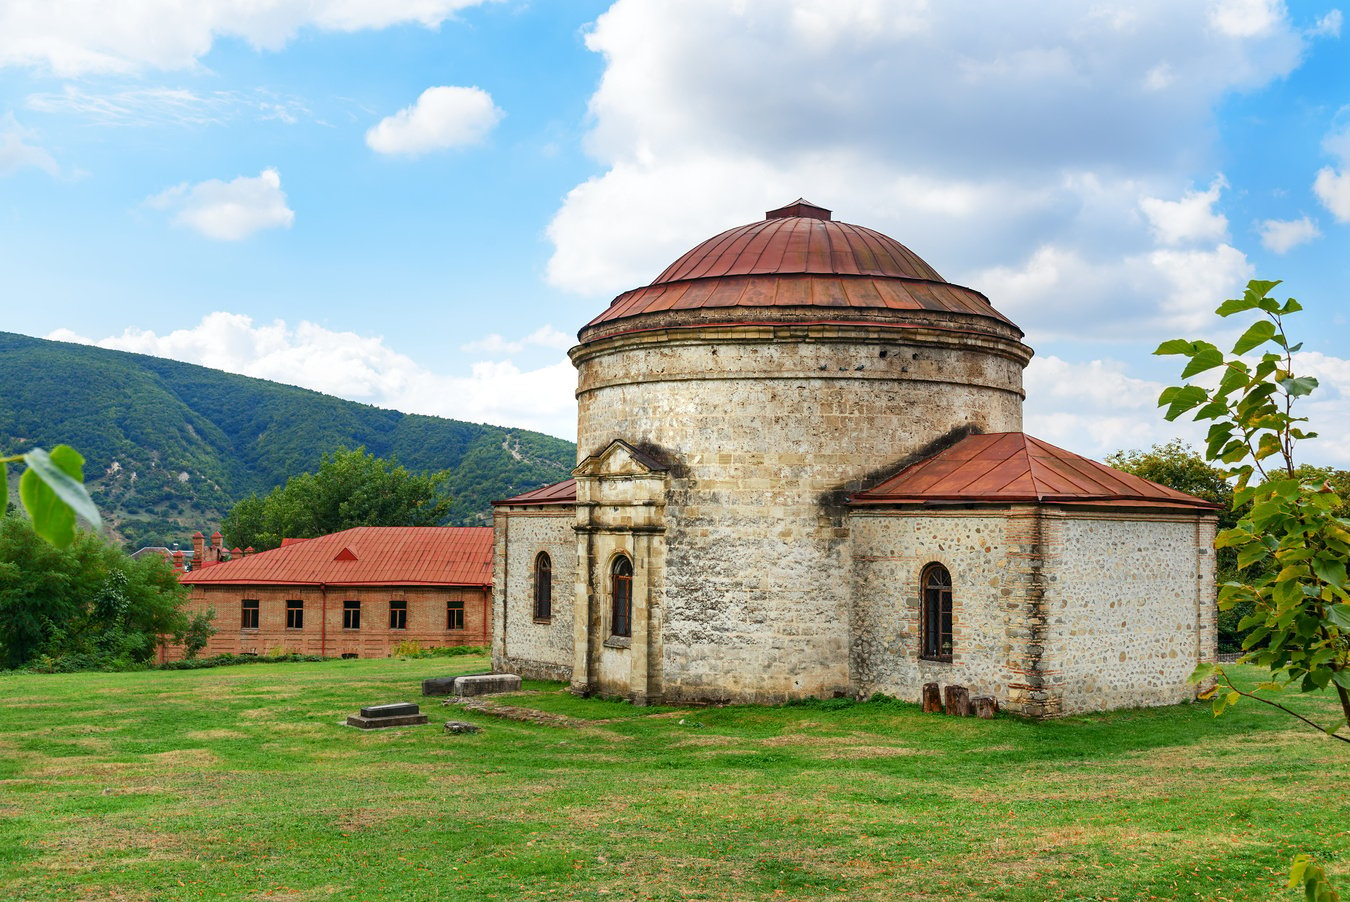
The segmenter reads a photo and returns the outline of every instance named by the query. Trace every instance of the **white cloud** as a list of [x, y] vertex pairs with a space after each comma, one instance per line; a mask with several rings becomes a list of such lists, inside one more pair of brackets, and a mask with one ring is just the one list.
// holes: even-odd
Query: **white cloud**
[[1319, 387], [1301, 404], [1302, 408], [1297, 414], [1309, 417], [1311, 428], [1320, 434], [1317, 439], [1301, 443], [1297, 453], [1304, 460], [1350, 469], [1350, 359], [1336, 357], [1313, 351], [1304, 351], [1295, 356], [1294, 371], [1301, 375], [1310, 375], [1319, 379]]
[[[1100, 460], [1115, 450], [1144, 449], [1177, 437], [1201, 449], [1208, 426], [1185, 417], [1168, 423], [1155, 403], [1165, 384], [1132, 376], [1124, 363], [1108, 360], [1073, 362], [1051, 355], [1034, 357], [1023, 375], [1028, 398], [1024, 409], [1024, 431], [1063, 447]], [[1316, 376], [1322, 384], [1295, 412], [1308, 417], [1319, 438], [1302, 443], [1297, 452], [1301, 461], [1341, 467], [1350, 466], [1350, 360], [1313, 352], [1302, 352], [1295, 357], [1296, 373]]]
[[1318, 36], [1340, 37], [1343, 21], [1342, 12], [1338, 9], [1334, 9], [1318, 19], [1310, 34]]
[[1214, 328], [1212, 312], [1221, 299], [1237, 294], [1255, 272], [1244, 253], [1225, 243], [1210, 249], [1182, 250], [1168, 247], [1123, 258], [1089, 258], [1073, 248], [1056, 245], [1042, 245], [1020, 265], [995, 267], [976, 273], [970, 281], [982, 288], [997, 308], [1024, 327], [1032, 343], [1052, 339], [1125, 341], [1154, 339], [1159, 334]]
[[1233, 37], [1251, 37], [1269, 33], [1284, 17], [1283, 0], [1218, 0], [1209, 6], [1209, 22], [1222, 34]]
[[1169, 201], [1153, 197], [1145, 197], [1140, 200], [1140, 207], [1148, 219], [1157, 240], [1163, 244], [1174, 245], [1205, 241], [1221, 241], [1227, 237], [1228, 220], [1213, 209], [1227, 183], [1223, 176], [1219, 174], [1204, 193], [1189, 189], [1179, 201]]
[[366, 143], [372, 149], [382, 154], [416, 156], [432, 151], [476, 144], [483, 141], [503, 116], [488, 93], [477, 87], [438, 86], [425, 89], [414, 105], [382, 120], [366, 133]]
[[[250, 376], [267, 379], [401, 411], [529, 428], [572, 439], [576, 428], [575, 371], [565, 356], [537, 369], [522, 369], [509, 361], [479, 361], [468, 364], [466, 376], [432, 372], [385, 345], [382, 338], [329, 330], [305, 321], [293, 327], [281, 320], [259, 325], [243, 314], [216, 312], [205, 316], [197, 326], [163, 335], [130, 328], [121, 335], [93, 340], [63, 329], [46, 337], [165, 357]], [[550, 326], [532, 333], [539, 344], [554, 340]]]
[[[587, 46], [604, 57], [605, 71], [589, 106], [594, 123], [586, 144], [603, 171], [570, 191], [547, 229], [555, 248], [546, 273], [552, 285], [582, 294], [609, 295], [646, 283], [693, 244], [801, 195], [836, 211], [836, 218], [874, 227], [903, 241], [949, 278], [980, 289], [1029, 331], [1069, 329], [1050, 310], [1097, 334], [1119, 334], [1166, 316], [1161, 300], [1184, 292], [1166, 250], [1194, 251], [1211, 273], [1231, 274], [1246, 261], [1229, 243], [1220, 179], [1203, 191], [1187, 189], [1199, 173], [1212, 173], [1215, 108], [1232, 91], [1259, 87], [1294, 70], [1305, 42], [1279, 3], [1174, 4], [1163, 0], [1091, 4], [991, 5], [965, 0], [937, 3], [847, 0], [618, 0], [587, 35]], [[1026, 289], [1039, 279], [1045, 290], [1013, 314], [1000, 285], [978, 280], [994, 271]]]
[[530, 346], [565, 350], [576, 344], [574, 337], [555, 329], [551, 324], [543, 326], [521, 339], [514, 341], [508, 341], [498, 334], [494, 333], [477, 340], [461, 345], [460, 350], [470, 353], [481, 353], [496, 356], [518, 354]]
[[1338, 222], [1350, 222], [1350, 171], [1337, 171], [1329, 166], [1323, 168], [1318, 172], [1313, 185], [1314, 191], [1319, 200]]
[[0, 65], [40, 66], [64, 78], [92, 72], [135, 72], [146, 68], [177, 69], [192, 67], [207, 54], [218, 36], [240, 37], [258, 49], [279, 50], [302, 28], [349, 32], [411, 22], [434, 29], [459, 10], [481, 4], [486, 0], [211, 0], [136, 0], [132, 2], [104, 3], [93, 0], [46, 0], [0, 4]]
[[1316, 223], [1306, 215], [1296, 220], [1264, 220], [1260, 226], [1262, 244], [1269, 250], [1282, 255], [1295, 247], [1320, 237], [1321, 233]]
[[304, 102], [295, 97], [279, 96], [267, 91], [217, 91], [202, 93], [180, 88], [152, 87], [127, 87], [98, 90], [66, 83], [59, 92], [37, 93], [26, 97], [25, 106], [29, 109], [46, 113], [72, 114], [104, 125], [217, 125], [248, 115], [260, 120], [277, 119], [290, 124], [312, 115]]
[[213, 179], [190, 185], [182, 183], [148, 199], [146, 203], [153, 208], [174, 212], [173, 224], [189, 227], [215, 240], [241, 240], [262, 229], [292, 226], [295, 214], [288, 206], [279, 174], [275, 169], [266, 169], [256, 177], [239, 176], [229, 182]]
[[1202, 428], [1191, 422], [1166, 422], [1156, 404], [1164, 384], [1129, 376], [1125, 364], [1109, 360], [1094, 360], [1083, 363], [1070, 362], [1055, 356], [1038, 356], [1031, 361], [1023, 376], [1028, 399], [1024, 409], [1024, 431], [1050, 442], [1100, 460], [1114, 451], [1144, 448], [1179, 437], [1198, 444], [1204, 433]]
[[53, 156], [43, 148], [29, 142], [38, 137], [34, 131], [23, 126], [17, 121], [11, 112], [6, 112], [0, 119], [0, 177], [12, 175], [21, 169], [29, 167], [40, 169], [53, 177], [59, 175], [59, 167]]
[[1241, 289], [1255, 274], [1255, 269], [1242, 252], [1223, 243], [1212, 250], [1197, 250], [1183, 251], [1170, 249], [1154, 251], [1148, 258], [1149, 262], [1161, 276], [1167, 289], [1161, 305], [1162, 322], [1176, 329], [1191, 331], [1214, 327], [1213, 310], [1222, 299], [1241, 294]]

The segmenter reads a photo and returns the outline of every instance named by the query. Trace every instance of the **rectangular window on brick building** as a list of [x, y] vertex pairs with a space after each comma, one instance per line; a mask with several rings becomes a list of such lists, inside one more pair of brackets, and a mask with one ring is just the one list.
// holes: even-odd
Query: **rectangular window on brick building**
[[465, 628], [464, 623], [464, 602], [461, 600], [452, 600], [447, 602], [447, 630], [462, 630]]
[[360, 629], [361, 621], [361, 602], [358, 600], [345, 600], [343, 610], [343, 628], [353, 630]]
[[389, 603], [389, 628], [402, 630], [407, 628], [407, 602], [402, 600], [391, 600]]
[[286, 629], [303, 629], [303, 600], [288, 600], [286, 603]]
[[242, 599], [241, 624], [241, 629], [251, 629], [255, 630], [259, 628], [259, 601], [255, 599]]

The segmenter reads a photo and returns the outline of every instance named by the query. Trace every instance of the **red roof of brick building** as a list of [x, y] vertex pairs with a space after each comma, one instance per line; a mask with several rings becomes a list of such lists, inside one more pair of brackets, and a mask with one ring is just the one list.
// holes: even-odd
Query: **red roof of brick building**
[[873, 487], [852, 496], [850, 504], [859, 505], [997, 502], [1027, 502], [1159, 507], [1211, 510], [1220, 506], [1066, 451], [1023, 433], [969, 435], [951, 447], [910, 466]]
[[182, 575], [182, 582], [195, 585], [260, 584], [281, 585], [426, 585], [487, 586], [492, 584], [493, 530], [489, 527], [358, 527], [329, 535], [286, 543], [283, 547], [243, 557]]

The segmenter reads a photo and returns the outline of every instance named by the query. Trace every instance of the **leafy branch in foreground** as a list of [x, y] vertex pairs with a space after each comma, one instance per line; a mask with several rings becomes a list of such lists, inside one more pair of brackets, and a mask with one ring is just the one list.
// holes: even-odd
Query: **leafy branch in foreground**
[[68, 547], [74, 539], [76, 516], [83, 518], [96, 530], [101, 527], [101, 518], [83, 483], [83, 457], [70, 446], [59, 445], [49, 453], [37, 447], [24, 454], [0, 457], [0, 499], [8, 499], [8, 464], [21, 462], [27, 465], [20, 478], [19, 489], [20, 500], [31, 519], [35, 530], [43, 538], [57, 547]]
[[[1222, 611], [1247, 603], [1252, 610], [1238, 625], [1252, 631], [1243, 639], [1244, 661], [1267, 668], [1271, 678], [1250, 692], [1237, 688], [1219, 665], [1200, 665], [1192, 676], [1193, 682], [1217, 681], [1200, 696], [1210, 699], [1216, 716], [1245, 696], [1271, 705], [1341, 741], [1350, 743], [1350, 735], [1341, 732], [1350, 722], [1350, 587], [1347, 583], [1347, 564], [1350, 560], [1350, 521], [1329, 479], [1306, 479], [1310, 472], [1295, 465], [1294, 450], [1297, 442], [1317, 436], [1304, 428], [1308, 418], [1293, 415], [1295, 402], [1318, 388], [1317, 379], [1294, 373], [1294, 357], [1302, 345], [1289, 343], [1284, 319], [1303, 308], [1293, 297], [1281, 303], [1268, 295], [1279, 282], [1252, 280], [1242, 298], [1226, 300], [1215, 312], [1224, 318], [1257, 310], [1260, 315], [1236, 340], [1229, 355], [1210, 342], [1179, 340], [1163, 341], [1154, 354], [1186, 357], [1182, 379], [1217, 370], [1216, 386], [1190, 384], [1165, 388], [1158, 400], [1169, 422], [1192, 410], [1195, 421], [1210, 421], [1205, 457], [1227, 465], [1227, 475], [1236, 481], [1231, 507], [1242, 514], [1235, 525], [1218, 533], [1214, 547], [1236, 551], [1238, 575], [1220, 586], [1218, 604]], [[1341, 707], [1340, 717], [1323, 724], [1261, 694], [1287, 691], [1318, 692], [1333, 687]], [[1291, 866], [1289, 887], [1303, 887], [1308, 902], [1334, 902], [1340, 898], [1319, 864], [1303, 854]]]
[[[1336, 733], [1350, 721], [1350, 595], [1347, 585], [1347, 563], [1350, 559], [1350, 521], [1337, 515], [1341, 501], [1328, 483], [1314, 484], [1301, 481], [1294, 458], [1296, 442], [1316, 436], [1304, 428], [1307, 418], [1294, 415], [1294, 402], [1317, 388], [1316, 378], [1295, 375], [1293, 355], [1302, 347], [1289, 341], [1283, 320], [1303, 308], [1292, 297], [1282, 304], [1268, 295], [1279, 282], [1251, 281], [1243, 298], [1225, 301], [1215, 312], [1224, 318], [1255, 310], [1262, 314], [1237, 340], [1229, 356], [1207, 341], [1165, 341], [1154, 353], [1186, 356], [1183, 379], [1218, 369], [1217, 388], [1193, 384], [1165, 389], [1158, 400], [1170, 421], [1191, 410], [1196, 421], [1211, 421], [1205, 456], [1224, 463], [1235, 480], [1234, 508], [1250, 504], [1236, 525], [1219, 533], [1215, 547], [1235, 549], [1240, 575], [1219, 588], [1219, 605], [1223, 610], [1248, 601], [1254, 610], [1239, 626], [1253, 631], [1244, 639], [1245, 661], [1265, 667], [1273, 678], [1257, 690], [1272, 692], [1294, 687], [1305, 693], [1335, 687], [1343, 715], [1331, 723], [1317, 725], [1327, 734], [1350, 743], [1350, 737]], [[1245, 694], [1229, 686], [1228, 692], [1213, 692], [1216, 715]], [[1222, 668], [1210, 666], [1197, 671], [1197, 678], [1220, 677]], [[1241, 356], [1264, 350], [1251, 362]]]

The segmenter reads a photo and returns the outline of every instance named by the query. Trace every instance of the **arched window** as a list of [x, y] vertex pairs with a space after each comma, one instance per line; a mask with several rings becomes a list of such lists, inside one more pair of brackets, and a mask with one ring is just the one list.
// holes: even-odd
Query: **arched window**
[[612, 636], [631, 637], [632, 591], [633, 565], [627, 557], [621, 555], [614, 560], [611, 569], [611, 590], [612, 608], [611, 631]]
[[953, 642], [952, 581], [949, 571], [941, 564], [931, 564], [923, 570], [921, 578], [922, 604], [921, 616], [922, 658], [947, 662], [952, 661]]
[[552, 571], [551, 560], [547, 552], [540, 552], [535, 559], [534, 572], [534, 620], [545, 621], [551, 619]]

